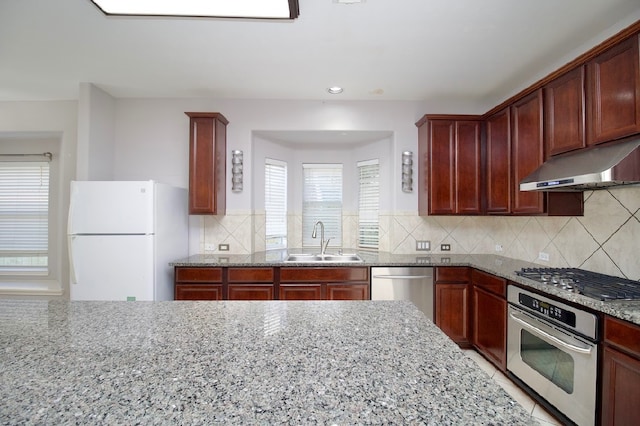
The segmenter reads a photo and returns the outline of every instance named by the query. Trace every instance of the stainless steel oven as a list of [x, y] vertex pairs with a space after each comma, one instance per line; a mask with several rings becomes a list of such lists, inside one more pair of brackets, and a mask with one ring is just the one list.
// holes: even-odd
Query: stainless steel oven
[[597, 319], [596, 315], [509, 284], [507, 297], [508, 301], [507, 370], [568, 418], [579, 425], [591, 425], [595, 424], [597, 367], [598, 358], [597, 341]]

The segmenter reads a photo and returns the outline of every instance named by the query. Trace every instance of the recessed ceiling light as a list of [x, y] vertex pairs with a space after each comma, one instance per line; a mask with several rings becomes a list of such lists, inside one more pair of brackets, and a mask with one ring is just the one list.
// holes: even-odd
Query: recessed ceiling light
[[214, 1], [208, 0], [90, 0], [107, 15], [163, 16], [206, 17], [241, 18], [296, 19], [299, 15], [299, 9], [298, 0], [218, 0]]
[[331, 94], [339, 94], [343, 92], [343, 88], [338, 86], [333, 86], [331, 87], [330, 87], [326, 90]]

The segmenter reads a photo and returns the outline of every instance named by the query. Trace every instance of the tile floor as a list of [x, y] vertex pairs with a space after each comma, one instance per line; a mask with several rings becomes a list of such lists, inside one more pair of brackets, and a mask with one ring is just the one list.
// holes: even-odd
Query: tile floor
[[552, 416], [541, 406], [527, 394], [516, 385], [505, 375], [478, 353], [473, 350], [464, 350], [465, 354], [472, 359], [495, 381], [510, 395], [528, 411], [531, 415], [533, 420], [539, 421], [540, 425], [546, 426], [551, 425], [562, 426], [562, 424]]

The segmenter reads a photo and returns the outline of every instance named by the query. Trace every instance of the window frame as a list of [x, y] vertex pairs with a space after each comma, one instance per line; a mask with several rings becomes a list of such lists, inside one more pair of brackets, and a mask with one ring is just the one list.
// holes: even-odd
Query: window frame
[[[314, 225], [319, 221], [323, 221], [325, 241], [330, 239], [328, 246], [333, 247], [342, 247], [342, 221], [343, 203], [344, 167], [343, 163], [303, 163], [302, 218], [302, 248], [315, 247], [320, 246], [320, 237], [312, 238], [312, 232]], [[322, 176], [322, 170], [327, 174]]]
[[380, 163], [379, 158], [357, 162], [358, 184], [358, 227], [357, 242], [358, 248], [374, 250], [378, 250], [379, 246], [379, 214], [380, 192]]
[[[288, 194], [288, 167], [287, 162], [280, 160], [269, 158], [265, 158], [265, 229], [265, 250], [272, 250], [286, 248], [288, 245], [288, 225], [287, 216]], [[281, 223], [278, 225], [274, 223], [273, 228], [280, 228], [280, 232], [270, 235], [269, 232], [272, 227], [269, 218], [272, 216], [280, 216]], [[271, 197], [269, 196], [274, 191], [276, 196], [280, 196], [282, 204], [273, 208], [269, 208]], [[273, 172], [281, 168], [284, 170], [284, 176], [273, 176], [274, 180], [271, 177], [270, 171], [273, 167]], [[270, 244], [269, 240], [276, 240], [279, 239], [279, 242]], [[279, 195], [274, 189], [281, 191]], [[277, 185], [282, 182], [281, 186]]]

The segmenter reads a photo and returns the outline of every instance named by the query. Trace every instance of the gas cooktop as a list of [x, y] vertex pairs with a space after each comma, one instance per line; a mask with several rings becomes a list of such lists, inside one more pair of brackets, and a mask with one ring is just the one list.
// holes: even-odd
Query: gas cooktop
[[640, 282], [593, 272], [574, 268], [523, 268], [519, 271], [514, 271], [517, 275], [545, 284], [560, 288], [598, 300], [604, 301], [619, 300], [640, 300]]

